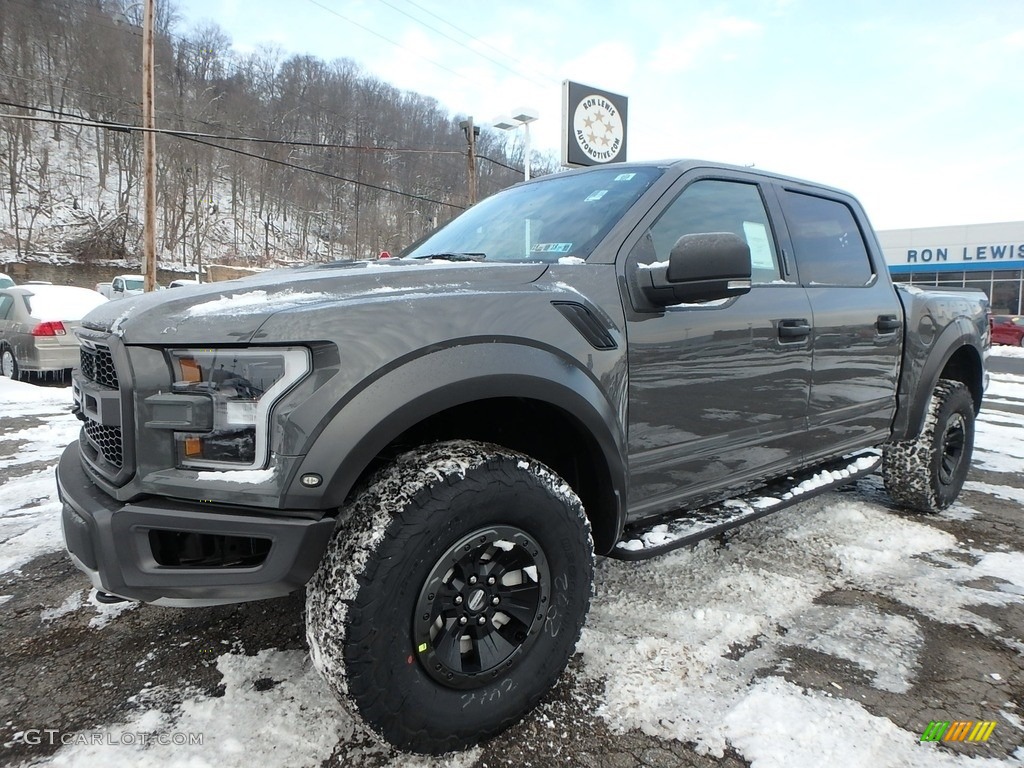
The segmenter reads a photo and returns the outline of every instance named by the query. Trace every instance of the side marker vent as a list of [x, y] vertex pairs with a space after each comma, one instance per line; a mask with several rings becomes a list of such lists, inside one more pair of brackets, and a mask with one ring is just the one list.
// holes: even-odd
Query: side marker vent
[[611, 335], [607, 326], [585, 306], [579, 303], [558, 301], [551, 303], [578, 331], [593, 348], [600, 350], [609, 350], [617, 348], [617, 344]]

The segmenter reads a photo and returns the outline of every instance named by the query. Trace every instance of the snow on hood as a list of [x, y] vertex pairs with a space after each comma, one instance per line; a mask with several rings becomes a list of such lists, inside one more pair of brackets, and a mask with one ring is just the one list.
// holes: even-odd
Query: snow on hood
[[490, 289], [533, 282], [545, 271], [547, 264], [456, 263], [432, 261], [423, 262], [394, 259], [384, 262], [348, 262], [292, 269], [279, 269], [235, 280], [184, 287], [112, 301], [87, 315], [83, 323], [87, 328], [118, 333], [128, 343], [209, 343], [216, 340], [245, 343], [252, 339], [268, 318], [279, 313], [329, 303], [355, 304], [394, 298], [397, 293], [409, 297]]

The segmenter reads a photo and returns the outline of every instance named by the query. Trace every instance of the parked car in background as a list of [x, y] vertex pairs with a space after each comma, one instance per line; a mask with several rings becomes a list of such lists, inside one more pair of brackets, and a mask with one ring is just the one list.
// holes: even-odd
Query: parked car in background
[[168, 288], [183, 287], [199, 285], [200, 283], [198, 279], [192, 278], [180, 278], [171, 281], [168, 285]]
[[15, 281], [10, 277], [4, 273], [0, 273], [0, 289], [4, 288], [13, 287], [16, 285]]
[[996, 315], [991, 317], [991, 339], [992, 343], [1020, 346], [1024, 346], [1024, 316]]
[[61, 371], [74, 367], [79, 361], [79, 339], [73, 332], [84, 315], [108, 300], [96, 291], [71, 286], [33, 285], [0, 289], [0, 374], [10, 378], [18, 378], [30, 373]]
[[139, 295], [144, 292], [144, 276], [140, 275], [118, 275], [109, 283], [97, 283], [96, 287], [96, 291], [109, 299], [117, 299], [129, 296]]

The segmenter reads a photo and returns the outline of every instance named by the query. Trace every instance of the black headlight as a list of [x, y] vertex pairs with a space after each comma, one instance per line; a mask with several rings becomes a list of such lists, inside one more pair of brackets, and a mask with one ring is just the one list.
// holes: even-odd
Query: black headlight
[[179, 467], [212, 467], [246, 469], [264, 467], [269, 453], [269, 412], [272, 405], [311, 369], [310, 351], [302, 347], [281, 348], [211, 349], [179, 349], [170, 351], [175, 380], [172, 389], [174, 393], [210, 396], [213, 406], [213, 428], [206, 432], [175, 432], [177, 463]]

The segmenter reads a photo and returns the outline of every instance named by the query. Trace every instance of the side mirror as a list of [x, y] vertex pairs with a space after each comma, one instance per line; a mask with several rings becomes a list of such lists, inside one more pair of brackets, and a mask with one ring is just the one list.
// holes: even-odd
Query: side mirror
[[744, 239], [732, 233], [700, 233], [681, 236], [671, 250], [668, 261], [639, 266], [637, 278], [640, 287], [647, 299], [658, 306], [726, 299], [749, 292], [751, 285], [751, 271], [750, 250]]

